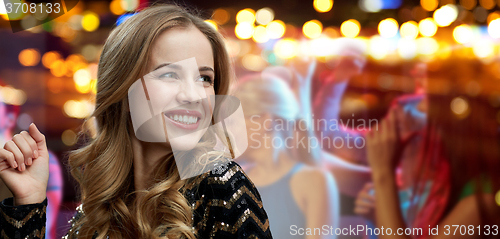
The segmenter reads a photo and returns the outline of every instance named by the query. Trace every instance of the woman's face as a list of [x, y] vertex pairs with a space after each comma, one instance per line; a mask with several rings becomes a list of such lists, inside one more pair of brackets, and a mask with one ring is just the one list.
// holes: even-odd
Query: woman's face
[[188, 150], [194, 148], [201, 138], [210, 124], [213, 105], [209, 100], [211, 96], [215, 94], [213, 84], [215, 75], [214, 68], [214, 59], [211, 44], [203, 33], [194, 26], [190, 26], [186, 28], [175, 27], [164, 32], [156, 39], [152, 46], [148, 74], [135, 82], [129, 90], [129, 97], [132, 119], [137, 138], [142, 141], [151, 142], [169, 142], [173, 150]]

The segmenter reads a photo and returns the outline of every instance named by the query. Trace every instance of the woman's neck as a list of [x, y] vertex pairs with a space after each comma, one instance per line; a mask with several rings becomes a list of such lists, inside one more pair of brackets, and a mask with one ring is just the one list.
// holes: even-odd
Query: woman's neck
[[139, 141], [134, 135], [132, 138], [133, 160], [133, 164], [134, 182], [135, 190], [146, 190], [151, 187], [154, 182], [154, 172], [161, 163], [161, 161], [166, 159], [172, 152], [170, 148], [163, 143], [151, 143]]

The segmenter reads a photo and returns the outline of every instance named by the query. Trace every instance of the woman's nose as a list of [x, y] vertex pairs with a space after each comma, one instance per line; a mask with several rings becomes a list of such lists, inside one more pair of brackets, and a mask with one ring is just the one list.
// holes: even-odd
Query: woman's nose
[[197, 91], [195, 83], [190, 81], [183, 81], [183, 82], [180, 87], [177, 96], [178, 103], [179, 102], [183, 104], [194, 103], [198, 103], [200, 102], [202, 98], [199, 92]]

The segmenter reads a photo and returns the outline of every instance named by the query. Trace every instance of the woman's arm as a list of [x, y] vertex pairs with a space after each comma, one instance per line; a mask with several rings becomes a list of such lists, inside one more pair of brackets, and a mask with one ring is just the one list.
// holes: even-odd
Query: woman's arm
[[[306, 228], [310, 228], [312, 230], [319, 228], [323, 235], [310, 235], [306, 236], [307, 239], [324, 238], [336, 238], [335, 233], [332, 234], [331, 228], [336, 229], [339, 223], [339, 201], [338, 190], [334, 180], [330, 173], [326, 171], [318, 169], [306, 169], [297, 173], [297, 175], [291, 180], [292, 191], [302, 210], [306, 218]], [[328, 233], [324, 233], [325, 225], [327, 226]]]

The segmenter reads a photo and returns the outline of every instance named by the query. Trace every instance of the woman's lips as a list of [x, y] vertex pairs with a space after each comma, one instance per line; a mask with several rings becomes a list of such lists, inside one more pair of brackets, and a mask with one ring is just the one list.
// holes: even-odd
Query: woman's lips
[[165, 118], [169, 121], [174, 125], [180, 128], [190, 130], [194, 130], [198, 128], [201, 117], [202, 116], [200, 112], [194, 110], [190, 110], [180, 109], [179, 110], [175, 110], [169, 111], [164, 113]]

